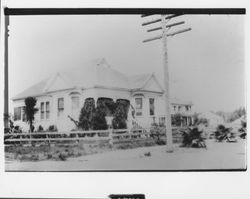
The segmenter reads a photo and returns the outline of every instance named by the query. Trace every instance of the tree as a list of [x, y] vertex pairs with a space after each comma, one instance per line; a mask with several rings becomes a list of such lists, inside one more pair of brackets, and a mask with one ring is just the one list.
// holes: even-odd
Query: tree
[[231, 114], [228, 119], [229, 122], [232, 122], [239, 118], [240, 118], [245, 115], [246, 115], [246, 111], [244, 107], [240, 107], [242, 108], [237, 109], [233, 112]]
[[200, 117], [199, 118], [199, 114], [198, 113], [194, 113], [193, 116], [193, 121], [195, 122], [193, 122], [195, 126], [200, 124], [204, 124], [206, 127], [209, 123], [208, 119]]
[[29, 123], [30, 127], [30, 132], [33, 132], [34, 128], [33, 123], [35, 114], [38, 110], [39, 109], [35, 108], [37, 100], [36, 98], [32, 97], [28, 97], [24, 99], [26, 100], [25, 101], [24, 112], [26, 116], [27, 122]]
[[78, 127], [84, 130], [88, 130], [93, 128], [92, 125], [94, 115], [95, 111], [95, 102], [93, 98], [87, 98], [84, 103], [84, 105], [81, 110], [80, 113]]
[[96, 130], [106, 130], [108, 127], [105, 116], [106, 116], [106, 112], [107, 108], [103, 100], [98, 100], [97, 102], [97, 106], [93, 116], [92, 121], [93, 129]]
[[114, 117], [112, 123], [114, 129], [126, 129], [127, 127], [127, 120], [128, 112], [130, 104], [131, 103], [127, 100], [117, 100], [116, 104], [116, 108], [114, 113]]
[[118, 105], [112, 100], [114, 99], [108, 98], [98, 98], [97, 104], [98, 103], [101, 101], [104, 103], [105, 107], [105, 112], [107, 116], [109, 116], [113, 115], [116, 109], [116, 105]]

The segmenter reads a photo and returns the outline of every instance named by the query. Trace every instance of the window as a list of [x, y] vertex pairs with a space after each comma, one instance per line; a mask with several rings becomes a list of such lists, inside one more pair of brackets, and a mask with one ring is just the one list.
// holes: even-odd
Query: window
[[155, 109], [154, 100], [155, 102], [154, 98], [150, 98], [149, 101], [149, 108], [150, 116], [156, 115], [155, 114]]
[[19, 120], [21, 120], [21, 111], [22, 107], [15, 107], [14, 110], [14, 121]]
[[62, 117], [64, 109], [64, 98], [58, 98], [58, 117]]
[[79, 97], [75, 96], [73, 97], [72, 98], [72, 110], [77, 109], [79, 109], [79, 103], [80, 105], [79, 101]]
[[24, 110], [25, 108], [26, 107], [22, 107], [22, 121], [26, 122], [27, 120], [27, 118]]
[[178, 111], [182, 110], [181, 109], [181, 106], [178, 106]]
[[143, 107], [142, 102], [142, 98], [135, 98], [135, 102], [136, 116], [142, 116], [142, 105]]
[[72, 117], [74, 118], [78, 118], [79, 116], [79, 110], [80, 104], [80, 100], [78, 96], [73, 96], [72, 98], [71, 96], [72, 104]]
[[41, 102], [40, 107], [40, 114], [41, 120], [44, 119], [44, 102]]
[[189, 109], [189, 106], [186, 106], [186, 111], [190, 110]]
[[174, 110], [175, 112], [176, 110], [176, 106], [173, 106]]
[[46, 105], [46, 119], [49, 119], [50, 117], [50, 104], [47, 100]]
[[159, 117], [159, 125], [165, 125], [165, 117]]

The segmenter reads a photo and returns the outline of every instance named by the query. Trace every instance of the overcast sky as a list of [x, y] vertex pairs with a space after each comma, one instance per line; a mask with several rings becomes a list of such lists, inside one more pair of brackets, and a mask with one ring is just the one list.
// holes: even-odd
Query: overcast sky
[[[142, 18], [138, 15], [83, 15], [78, 16], [11, 16], [10, 22], [9, 53], [9, 94], [11, 98], [28, 87], [46, 78], [56, 72], [77, 66], [81, 67], [87, 61], [98, 58], [105, 58], [111, 67], [128, 75], [154, 72], [162, 83], [163, 78], [162, 53], [162, 44], [161, 40], [142, 44], [142, 40], [159, 35], [160, 31], [147, 34], [146, 29], [160, 26], [156, 24], [146, 27], [140, 25], [151, 18]], [[244, 15], [183, 15], [168, 22], [170, 23], [184, 20], [185, 24], [168, 30], [170, 32], [191, 27], [191, 31], [168, 38], [168, 47], [171, 96], [192, 101], [198, 111], [218, 110], [231, 111], [245, 104], [244, 71]]]

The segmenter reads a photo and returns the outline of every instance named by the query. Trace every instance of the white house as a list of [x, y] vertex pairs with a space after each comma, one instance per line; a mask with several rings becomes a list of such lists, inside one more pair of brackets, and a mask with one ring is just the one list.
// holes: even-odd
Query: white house
[[[123, 99], [129, 100], [131, 105], [128, 116], [128, 126], [137, 125], [144, 127], [148, 127], [154, 122], [159, 123], [163, 123], [165, 118], [164, 111], [164, 99], [163, 97], [164, 91], [154, 74], [146, 74], [131, 76], [127, 76], [111, 68], [105, 59], [99, 59], [85, 66], [78, 68], [73, 68], [69, 71], [60, 72], [36, 84], [25, 90], [13, 98], [14, 116], [14, 122], [24, 129], [28, 129], [28, 125], [25, 121], [25, 114], [23, 113], [24, 99], [29, 96], [36, 97], [37, 101], [37, 108], [40, 110], [36, 113], [34, 125], [36, 130], [40, 124], [45, 130], [51, 125], [55, 125], [59, 131], [65, 130], [66, 131], [73, 129], [75, 127], [73, 122], [68, 117], [68, 115], [77, 120], [81, 109], [86, 98], [94, 98], [96, 103], [98, 98], [110, 98], [114, 100]], [[172, 114], [181, 113], [184, 119], [184, 126], [192, 123], [192, 102], [184, 102], [173, 98], [171, 102]], [[132, 110], [136, 112], [132, 118]]]

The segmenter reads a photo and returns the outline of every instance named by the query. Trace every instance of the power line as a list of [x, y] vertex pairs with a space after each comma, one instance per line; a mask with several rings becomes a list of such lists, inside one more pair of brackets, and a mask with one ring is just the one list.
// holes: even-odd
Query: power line
[[173, 36], [181, 33], [186, 32], [191, 30], [191, 28], [188, 28], [180, 30], [170, 33], [167, 34], [167, 28], [170, 29], [173, 27], [184, 24], [185, 22], [183, 21], [170, 24], [167, 25], [167, 19], [168, 21], [171, 19], [182, 15], [183, 14], [163, 15], [162, 13], [161, 18], [142, 23], [142, 26], [145, 26], [159, 22], [161, 22], [161, 27], [153, 28], [147, 30], [147, 32], [151, 32], [159, 30], [162, 30], [162, 35], [157, 36], [149, 39], [143, 40], [143, 42], [148, 42], [160, 39], [162, 39], [164, 57], [163, 55], [163, 64], [164, 78], [164, 82], [165, 94], [164, 92], [166, 106], [165, 107], [165, 122], [166, 130], [167, 148], [167, 152], [173, 152], [173, 146], [172, 133], [171, 120], [170, 99], [169, 75], [168, 64], [167, 40], [167, 37]]

